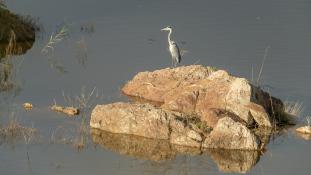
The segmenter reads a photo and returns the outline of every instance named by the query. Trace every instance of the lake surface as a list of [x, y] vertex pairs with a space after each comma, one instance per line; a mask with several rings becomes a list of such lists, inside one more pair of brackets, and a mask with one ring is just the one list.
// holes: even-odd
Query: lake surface
[[[167, 47], [167, 34], [159, 30], [168, 25], [173, 26], [173, 38], [186, 53], [182, 58], [181, 65], [200, 64], [230, 71], [232, 74], [250, 79], [256, 79], [267, 47], [267, 55], [261, 79], [262, 87], [283, 100], [304, 102], [304, 110], [301, 114], [301, 124], [305, 124], [304, 117], [311, 114], [311, 0], [262, 0], [258, 1], [240, 0], [168, 0], [149, 1], [137, 0], [101, 0], [29, 0], [25, 1], [9, 0], [5, 3], [12, 13], [31, 16], [41, 28], [33, 45], [25, 54], [13, 57], [14, 72], [12, 76], [16, 86], [10, 91], [0, 92], [0, 119], [4, 124], [12, 115], [25, 126], [32, 126], [37, 129], [40, 135], [39, 140], [28, 145], [22, 140], [15, 143], [0, 143], [0, 174], [153, 174], [225, 174], [230, 172], [219, 166], [226, 158], [217, 162], [211, 153], [187, 154], [179, 154], [170, 159], [163, 161], [147, 160], [138, 156], [128, 156], [128, 149], [103, 146], [93, 142], [95, 138], [87, 137], [87, 145], [78, 151], [70, 142], [76, 139], [79, 126], [84, 117], [88, 123], [91, 108], [98, 103], [108, 103], [127, 100], [120, 93], [120, 88], [138, 72], [169, 67], [171, 62]], [[254, 165], [241, 171], [250, 174], [311, 174], [311, 140], [306, 140], [300, 137], [290, 128], [271, 140], [266, 152], [254, 161]], [[69, 118], [51, 111], [48, 107], [56, 102], [63, 105], [78, 104], [65, 98], [67, 95], [71, 99], [82, 94], [89, 95], [95, 89], [85, 113], [75, 118]], [[54, 50], [47, 53], [41, 53], [51, 35], [56, 33], [62, 26], [66, 26], [69, 34], [60, 42], [54, 45]], [[30, 102], [35, 105], [31, 111], [25, 111], [22, 106], [23, 102]], [[53, 143], [55, 137], [63, 134], [68, 140]]]

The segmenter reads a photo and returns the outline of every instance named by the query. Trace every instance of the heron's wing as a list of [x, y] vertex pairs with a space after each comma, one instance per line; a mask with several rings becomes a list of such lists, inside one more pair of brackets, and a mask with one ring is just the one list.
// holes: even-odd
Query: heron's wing
[[170, 49], [171, 53], [173, 58], [177, 59], [179, 63], [181, 60], [181, 56], [179, 48], [175, 42], [172, 42], [172, 45]]

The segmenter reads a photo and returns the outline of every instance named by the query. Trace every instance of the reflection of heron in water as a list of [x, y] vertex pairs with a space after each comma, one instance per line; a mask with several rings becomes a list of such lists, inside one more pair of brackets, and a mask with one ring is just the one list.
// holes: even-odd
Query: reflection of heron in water
[[181, 59], [181, 56], [179, 48], [176, 43], [177, 42], [175, 42], [171, 40], [172, 28], [169, 26], [160, 30], [165, 31], [169, 31], [168, 38], [169, 50], [171, 54], [172, 60], [172, 66], [176, 67], [177, 63], [180, 63]]

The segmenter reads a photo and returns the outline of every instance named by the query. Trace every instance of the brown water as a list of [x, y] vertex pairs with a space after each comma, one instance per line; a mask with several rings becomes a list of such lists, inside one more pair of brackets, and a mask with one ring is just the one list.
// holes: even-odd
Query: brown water
[[[37, 128], [41, 138], [26, 145], [23, 139], [15, 143], [0, 142], [0, 174], [152, 174], [220, 174], [245, 171], [249, 174], [310, 174], [311, 150], [311, 141], [302, 139], [290, 129], [271, 139], [267, 151], [260, 156], [255, 153], [232, 152], [228, 153], [207, 151], [203, 152], [181, 148], [173, 148], [162, 143], [159, 147], [151, 147], [156, 143], [140, 138], [125, 138], [107, 133], [102, 133], [101, 137], [94, 136], [88, 137], [86, 147], [79, 151], [73, 147], [71, 141], [79, 137], [76, 133], [83, 117], [71, 118], [52, 112], [47, 108], [55, 102], [68, 105], [68, 101], [64, 100], [63, 93], [67, 96], [78, 96], [85, 86], [85, 93], [89, 93], [96, 87], [91, 107], [97, 103], [108, 103], [127, 99], [120, 95], [120, 88], [139, 71], [159, 69], [170, 66], [171, 61], [167, 49], [167, 34], [159, 30], [169, 24], [174, 28], [173, 37], [183, 50], [189, 51], [183, 56], [182, 65], [197, 64], [208, 65], [227, 70], [233, 74], [251, 79], [253, 66], [255, 79], [261, 64], [265, 49], [270, 46], [263, 71], [261, 84], [264, 88], [283, 100], [302, 101], [305, 107], [301, 117], [311, 114], [311, 80], [311, 0], [263, 0], [259, 1], [239, 0], [202, 0], [190, 1], [186, 0], [154, 1], [131, 0], [127, 1], [71, 0], [30, 0], [24, 1], [10, 0], [5, 2], [11, 12], [23, 15], [30, 15], [38, 21], [41, 29], [33, 46], [25, 54], [13, 57], [14, 72], [11, 78], [15, 85], [13, 89], [0, 92], [0, 112], [1, 122], [5, 123], [11, 115], [15, 117], [24, 125]], [[62, 25], [67, 25], [69, 32], [68, 36], [55, 46], [55, 50], [44, 55], [41, 51], [52, 33], [57, 31]], [[32, 102], [35, 107], [30, 111], [25, 111], [22, 107], [23, 102]], [[66, 143], [53, 142], [53, 135], [67, 137]], [[136, 141], [127, 145], [117, 142], [127, 139]], [[90, 110], [86, 110], [85, 116], [88, 123]], [[156, 151], [151, 153], [146, 147]]]

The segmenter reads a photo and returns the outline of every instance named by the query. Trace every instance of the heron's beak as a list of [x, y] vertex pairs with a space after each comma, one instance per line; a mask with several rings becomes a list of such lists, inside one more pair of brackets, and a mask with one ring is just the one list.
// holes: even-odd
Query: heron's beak
[[161, 31], [166, 31], [167, 29], [168, 28], [165, 28], [161, 29]]

